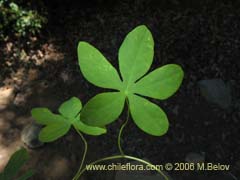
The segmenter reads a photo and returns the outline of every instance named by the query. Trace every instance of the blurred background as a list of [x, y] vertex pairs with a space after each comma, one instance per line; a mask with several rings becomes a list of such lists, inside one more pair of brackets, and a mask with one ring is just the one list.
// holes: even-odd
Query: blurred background
[[[30, 155], [30, 161], [23, 167], [22, 172], [31, 167], [37, 171], [32, 180], [64, 180], [71, 179], [77, 171], [83, 152], [83, 145], [77, 134], [73, 131], [60, 140], [50, 144], [43, 144], [36, 139], [41, 127], [35, 124], [30, 114], [31, 108], [41, 106], [51, 108], [54, 112], [63, 101], [73, 96], [79, 97], [84, 103], [97, 93], [104, 91], [88, 83], [83, 77], [79, 69], [76, 49], [79, 41], [87, 41], [100, 50], [114, 66], [118, 68], [118, 49], [127, 33], [140, 24], [145, 24], [152, 32], [155, 43], [154, 63], [152, 69], [170, 63], [175, 63], [181, 65], [186, 73], [183, 84], [178, 92], [172, 97], [162, 102], [151, 100], [161, 106], [167, 114], [170, 122], [170, 127], [168, 133], [161, 137], [152, 137], [139, 130], [131, 121], [123, 132], [123, 146], [126, 153], [135, 156], [149, 160], [154, 164], [163, 164], [169, 162], [208, 162], [230, 164], [230, 171], [211, 171], [207, 172], [179, 171], [166, 172], [172, 180], [212, 179], [235, 180], [240, 179], [240, 138], [239, 134], [240, 124], [240, 1], [228, 0], [204, 0], [200, 1], [184, 0], [94, 0], [82, 1], [60, 0], [0, 0], [0, 172], [3, 170], [11, 154], [22, 146], [26, 147]], [[125, 111], [119, 120], [108, 126], [108, 134], [98, 137], [86, 136], [90, 145], [87, 157], [87, 162], [106, 156], [118, 153], [116, 141], [119, 128], [126, 116]], [[140, 179], [162, 179], [153, 172], [87, 172], [81, 180], [111, 180], [132, 179], [136, 175]]]

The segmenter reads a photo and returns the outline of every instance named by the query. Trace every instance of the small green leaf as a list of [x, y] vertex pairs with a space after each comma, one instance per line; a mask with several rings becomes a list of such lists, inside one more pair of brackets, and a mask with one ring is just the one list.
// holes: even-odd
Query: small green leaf
[[57, 123], [53, 123], [48, 125], [41, 130], [39, 136], [39, 140], [43, 142], [50, 142], [54, 141], [63, 136], [68, 132], [71, 126], [71, 124], [69, 124], [64, 121], [60, 121]]
[[149, 69], [151, 65], [153, 60], [154, 48], [154, 42], [151, 33], [146, 26], [142, 25], [141, 25], [132, 30], [126, 37], [123, 42], [119, 50], [119, 64], [120, 70], [123, 80], [124, 81], [128, 83], [133, 83], [134, 82], [145, 74]]
[[16, 180], [26, 180], [33, 176], [34, 175], [34, 171], [33, 170], [29, 170], [25, 173], [19, 178]]
[[181, 84], [183, 79], [184, 73], [182, 69], [179, 65], [173, 64], [169, 64], [164, 66], [163, 66], [153, 71], [138, 81], [135, 86], [133, 91], [138, 94], [149, 97], [159, 99], [161, 100], [166, 99], [171, 96], [177, 91]]
[[74, 121], [74, 125], [77, 129], [86, 134], [96, 136], [103, 134], [107, 133], [106, 128], [98, 127], [90, 126], [85, 124], [81, 121], [80, 120], [75, 122]]
[[122, 83], [119, 76], [117, 71], [116, 70], [106, 59], [98, 50], [88, 43], [86, 42], [80, 42], [78, 46], [78, 55], [79, 63], [81, 71], [86, 79], [90, 82], [97, 86], [104, 88], [116, 89], [120, 89]]
[[36, 121], [36, 122], [40, 124], [45, 125], [52, 123], [58, 123], [60, 121], [64, 121], [64, 118], [62, 116], [55, 114], [52, 113], [49, 109], [45, 108], [33, 108], [31, 112], [32, 116]]
[[22, 148], [21, 149], [17, 151], [12, 155], [5, 168], [3, 174], [3, 176], [5, 180], [9, 180], [13, 179], [14, 175], [15, 177], [16, 175], [20, 169], [29, 158], [28, 154], [26, 150], [27, 149]]
[[122, 112], [125, 100], [125, 96], [123, 93], [119, 92], [108, 92], [106, 93], [102, 93], [97, 95], [88, 101], [88, 102], [83, 108], [81, 112], [81, 121], [89, 125], [94, 126], [101, 127], [112, 122], [118, 118], [121, 113]]
[[69, 118], [73, 118], [76, 117], [76, 116], [80, 111], [82, 109], [82, 105], [81, 101], [77, 98], [75, 97], [73, 97], [63, 103], [61, 105], [59, 108], [59, 112], [65, 117]]
[[130, 111], [133, 119], [137, 126], [145, 132], [151, 135], [158, 136], [164, 135], [167, 131], [169, 126], [168, 120], [166, 115], [162, 109], [144, 98], [134, 95], [130, 95], [129, 98]]

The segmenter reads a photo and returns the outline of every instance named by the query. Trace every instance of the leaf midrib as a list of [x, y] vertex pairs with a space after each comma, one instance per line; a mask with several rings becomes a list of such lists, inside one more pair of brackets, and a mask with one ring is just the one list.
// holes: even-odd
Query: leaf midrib
[[[134, 59], [135, 59], [134, 62], [133, 66], [129, 68], [131, 69], [130, 74], [130, 75], [127, 82], [125, 83], [127, 83], [125, 91], [128, 92], [128, 89], [129, 87], [132, 83], [131, 83], [130, 83], [133, 76], [132, 77], [133, 71], [132, 69], [135, 67], [136, 63], [136, 60], [140, 50], [141, 49], [143, 45], [142, 41], [143, 41], [147, 33], [147, 30], [145, 30], [144, 34], [141, 39], [140, 42], [141, 42], [139, 48], [138, 47], [136, 55]], [[133, 85], [134, 83], [133, 81]], [[124, 82], [124, 79], [123, 80]]]

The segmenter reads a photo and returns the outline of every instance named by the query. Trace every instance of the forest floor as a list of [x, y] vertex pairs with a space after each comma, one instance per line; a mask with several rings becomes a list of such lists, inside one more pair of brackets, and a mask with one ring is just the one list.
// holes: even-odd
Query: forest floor
[[[230, 1], [225, 3], [221, 2], [211, 5], [206, 4], [198, 8], [194, 7], [183, 7], [177, 4], [171, 7], [162, 8], [157, 4], [140, 1], [133, 3], [122, 1], [98, 7], [90, 4], [84, 5], [70, 3], [49, 5], [49, 21], [45, 31], [39, 36], [30, 38], [26, 41], [9, 40], [1, 45], [0, 84], [0, 171], [4, 167], [10, 155], [20, 146], [24, 146], [20, 138], [21, 132], [26, 125], [33, 122], [30, 113], [31, 108], [42, 106], [51, 108], [54, 112], [63, 101], [73, 96], [79, 97], [84, 103], [97, 93], [104, 91], [88, 83], [83, 77], [79, 69], [76, 49], [79, 41], [87, 41], [100, 50], [114, 66], [118, 67], [117, 61], [118, 49], [127, 33], [138, 25], [145, 24], [152, 32], [155, 43], [154, 63], [151, 69], [170, 63], [175, 63], [181, 65], [185, 73], [184, 81], [179, 91], [172, 97], [162, 102], [152, 100], [163, 108], [167, 114], [170, 122], [170, 127], [168, 133], [161, 137], [152, 137], [142, 132], [130, 121], [123, 133], [123, 146], [126, 154], [148, 159], [154, 164], [163, 164], [169, 162], [185, 162], [186, 156], [192, 152], [204, 155], [205, 162], [231, 164], [230, 172], [213, 172], [172, 171], [167, 173], [174, 179], [180, 180], [193, 179], [209, 179], [220, 176], [224, 173], [230, 173], [236, 177], [240, 178], [240, 77], [240, 8]], [[57, 141], [36, 149], [27, 149], [32, 157], [25, 168], [33, 167], [36, 171], [36, 175], [32, 179], [37, 180], [48, 179], [64, 180], [71, 179], [79, 166], [83, 151], [83, 145], [79, 136], [72, 130], [69, 134]], [[85, 136], [89, 142], [89, 152], [87, 156], [87, 162], [106, 156], [118, 153], [117, 144], [117, 134], [122, 123], [125, 118], [124, 112], [118, 120], [108, 126], [108, 133], [99, 137]], [[218, 78], [231, 84], [232, 103], [230, 108], [223, 109], [206, 101], [200, 94], [198, 84], [200, 80]], [[89, 180], [114, 179], [114, 172], [88, 172], [84, 179]]]

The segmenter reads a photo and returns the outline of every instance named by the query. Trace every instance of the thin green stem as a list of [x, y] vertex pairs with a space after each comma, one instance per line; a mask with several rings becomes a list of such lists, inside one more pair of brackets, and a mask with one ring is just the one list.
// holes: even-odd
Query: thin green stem
[[128, 100], [126, 101], [127, 103], [127, 109], [128, 107], [127, 112], [127, 116], [126, 120], [122, 125], [119, 132], [118, 137], [118, 148], [120, 152], [121, 155], [124, 155], [125, 154], [123, 150], [122, 151], [121, 142], [121, 138], [123, 130], [127, 124], [129, 120], [129, 107]]
[[81, 169], [82, 171], [83, 166], [86, 156], [88, 148], [88, 145], [86, 140], [81, 132], [75, 127], [76, 132], [77, 131], [81, 138], [84, 143], [84, 151], [80, 166], [76, 174], [73, 179], [74, 180], [78, 180], [81, 175], [80, 176], [81, 173]]
[[91, 167], [91, 166], [99, 163], [102, 162], [115, 159], [120, 159], [122, 158], [134, 160], [142, 163], [146, 165], [150, 166], [155, 170], [161, 175], [163, 176], [165, 180], [169, 180], [168, 178], [162, 171], [152, 164], [151, 163], [139, 158], [131, 156], [125, 155], [123, 149], [122, 151], [121, 142], [121, 138], [123, 130], [127, 124], [129, 120], [129, 104], [127, 99], [127, 108], [128, 106], [127, 112], [127, 116], [126, 120], [122, 125], [119, 132], [118, 137], [118, 148], [120, 152], [120, 155], [109, 156], [104, 158], [99, 159], [89, 164], [83, 168], [83, 164], [86, 156], [87, 150], [87, 142], [81, 133], [81, 132], [78, 131], [76, 127], [75, 129], [76, 129], [78, 133], [81, 137], [84, 143], [85, 147], [84, 153], [83, 155], [83, 159], [82, 159], [80, 167], [78, 171], [73, 179], [74, 180], [78, 180], [87, 169], [87, 167]]
[[120, 159], [122, 158], [134, 160], [142, 163], [149, 166], [153, 167], [154, 169], [155, 170], [161, 175], [163, 176], [165, 180], [169, 180], [167, 176], [159, 169], [155, 166], [149, 162], [139, 158], [131, 156], [125, 155], [113, 155], [115, 156], [111, 156], [103, 158], [102, 158], [91, 163], [87, 165], [88, 166], [86, 167], [81, 170], [81, 172], [80, 172], [78, 177], [80, 177], [87, 169], [87, 167], [90, 167], [93, 165], [98, 164], [98, 163], [110, 160], [116, 159]]

